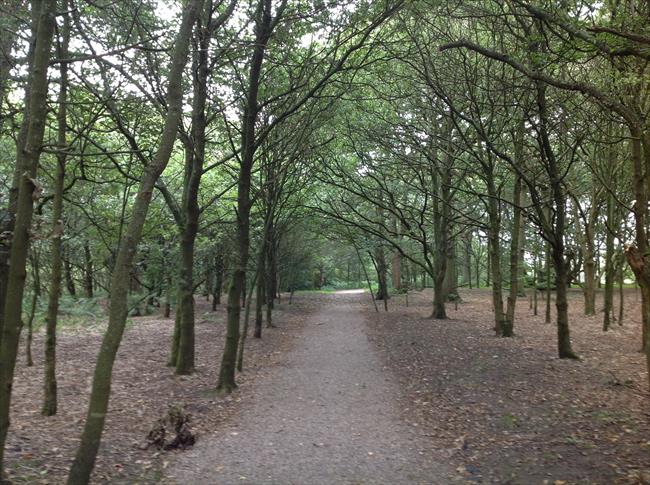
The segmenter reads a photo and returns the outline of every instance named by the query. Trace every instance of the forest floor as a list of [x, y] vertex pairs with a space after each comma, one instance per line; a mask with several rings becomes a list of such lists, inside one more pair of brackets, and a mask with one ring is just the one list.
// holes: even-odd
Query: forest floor
[[[115, 366], [110, 406], [93, 482], [119, 484], [158, 483], [173, 454], [146, 447], [148, 433], [173, 404], [182, 405], [191, 416], [190, 428], [197, 433], [199, 442], [235, 414], [238, 408], [245, 407], [256, 381], [263, 380], [268, 370], [291, 346], [305, 318], [312, 310], [311, 304], [298, 301], [291, 305], [280, 304], [275, 315], [283, 326], [266, 332], [263, 339], [248, 338], [243, 373], [238, 376], [239, 391], [228, 397], [217, 396], [215, 392], [221, 355], [224, 344], [226, 307], [221, 304], [215, 313], [210, 311], [211, 304], [197, 296], [196, 301], [196, 373], [191, 376], [174, 376], [174, 369], [166, 366], [169, 356], [174, 320], [153, 316], [130, 318]], [[78, 443], [85, 417], [96, 357], [106, 322], [100, 321], [91, 325], [61, 326], [57, 343], [59, 411], [55, 417], [42, 417], [41, 412], [44, 367], [42, 330], [35, 334], [33, 348], [35, 366], [25, 367], [24, 340], [17, 364], [12, 403], [11, 426], [7, 444], [6, 458], [9, 475], [15, 483], [38, 484], [58, 484], [64, 482]]]
[[[533, 316], [526, 299], [519, 299], [514, 339], [494, 338], [489, 290], [462, 291], [463, 303], [449, 306], [448, 321], [430, 320], [430, 292], [411, 293], [408, 308], [403, 294], [390, 299], [388, 312], [375, 312], [367, 294], [296, 294], [292, 306], [283, 301], [274, 317], [279, 328], [266, 330], [263, 340], [249, 338], [244, 371], [238, 378], [240, 387], [231, 397], [217, 397], [214, 392], [224, 334], [225, 307], [212, 314], [206, 301], [197, 297], [197, 374], [178, 378], [166, 365], [174, 320], [157, 317], [131, 318], [116, 364], [111, 407], [94, 477], [94, 483], [192, 483], [356, 484], [479, 483], [522, 484], [650, 484], [650, 410], [644, 359], [640, 352], [639, 297], [633, 289], [627, 292], [625, 325], [601, 332], [602, 315], [583, 317], [581, 294], [571, 293], [571, 325], [574, 348], [582, 357], [581, 362], [556, 359], [554, 325], [545, 324], [541, 299], [539, 316]], [[77, 330], [63, 327], [58, 341], [60, 413], [54, 418], [40, 416], [42, 393], [42, 335], [37, 333], [34, 345], [35, 366], [25, 368], [23, 354], [17, 368], [7, 462], [16, 483], [62, 483], [73, 456], [85, 416], [93, 367], [103, 328], [101, 324]], [[190, 451], [164, 452], [144, 448], [148, 432], [173, 403], [182, 404], [192, 416], [192, 427], [198, 434], [198, 444]]]
[[501, 339], [494, 336], [490, 292], [486, 290], [460, 291], [463, 301], [455, 311], [452, 304], [448, 306], [448, 320], [437, 321], [425, 317], [431, 313], [431, 295], [429, 291], [411, 296], [408, 308], [403, 294], [390, 300], [388, 313], [381, 312], [368, 319], [368, 331], [371, 339], [381, 351], [385, 363], [401, 378], [404, 417], [419, 425], [433, 448], [448, 450], [450, 464], [470, 483], [529, 484], [650, 484], [650, 403], [644, 357], [640, 352], [639, 294], [634, 290], [627, 291], [623, 326], [616, 325], [609, 333], [601, 332], [603, 313], [588, 317], [583, 316], [582, 294], [576, 289], [570, 293], [570, 320], [574, 350], [582, 357], [580, 361], [556, 359], [556, 325], [544, 323], [544, 301], [539, 301], [539, 316], [534, 316], [527, 299], [519, 298], [514, 339]]

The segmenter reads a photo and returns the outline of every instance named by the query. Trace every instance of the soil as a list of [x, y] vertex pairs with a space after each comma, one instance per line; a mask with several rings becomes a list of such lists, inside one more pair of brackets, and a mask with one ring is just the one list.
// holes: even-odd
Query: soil
[[650, 483], [650, 401], [644, 355], [640, 353], [639, 295], [633, 290], [627, 292], [625, 322], [606, 333], [602, 331], [602, 312], [590, 317], [583, 316], [582, 295], [577, 291], [571, 292], [570, 319], [574, 350], [582, 357], [580, 361], [556, 359], [556, 326], [544, 323], [544, 301], [539, 302], [540, 315], [534, 317], [527, 298], [519, 298], [515, 327], [516, 337], [507, 339], [494, 337], [490, 290], [461, 291], [462, 302], [455, 311], [452, 303], [448, 309], [449, 320], [429, 320], [431, 293], [411, 294], [408, 308], [403, 295], [391, 299], [389, 313], [380, 313], [368, 320], [368, 331], [387, 365], [400, 376], [404, 415], [420, 424], [428, 436], [432, 447], [451, 449], [451, 461], [459, 476], [472, 483], [526, 484], [585, 484]]
[[[173, 368], [167, 367], [174, 321], [156, 316], [131, 318], [119, 351], [114, 373], [110, 408], [93, 479], [93, 483], [158, 483], [174, 452], [159, 452], [154, 446], [146, 449], [147, 435], [173, 404], [181, 405], [190, 415], [190, 429], [198, 435], [199, 442], [244, 406], [251, 389], [258, 380], [263, 380], [267, 369], [289, 349], [311, 308], [299, 302], [278, 305], [276, 316], [282, 327], [265, 332], [263, 340], [248, 338], [243, 372], [238, 377], [239, 391], [225, 398], [216, 395], [215, 391], [225, 332], [225, 305], [220, 306], [216, 312], [210, 312], [211, 303], [196, 297], [196, 373], [191, 376], [175, 376]], [[63, 483], [77, 447], [85, 417], [94, 367], [104, 325], [73, 331], [65, 326], [60, 329], [58, 340], [58, 357], [59, 413], [53, 417], [41, 416], [43, 376], [43, 336], [40, 332], [35, 335], [33, 351], [35, 366], [26, 368], [23, 343], [17, 365], [12, 404], [11, 426], [7, 444], [6, 459], [10, 478], [17, 483]]]
[[[640, 344], [639, 298], [634, 290], [627, 292], [625, 324], [602, 333], [602, 315], [583, 317], [581, 294], [571, 293], [570, 318], [574, 349], [582, 361], [557, 360], [555, 326], [544, 322], [542, 300], [539, 317], [533, 315], [525, 298], [519, 299], [514, 339], [494, 337], [489, 290], [464, 290], [457, 310], [450, 304], [448, 321], [429, 320], [431, 292], [411, 293], [408, 308], [403, 294], [390, 299], [388, 312], [374, 310], [367, 294], [295, 294], [293, 304], [280, 303], [275, 319], [280, 328], [266, 329], [263, 340], [249, 338], [244, 373], [238, 376], [239, 389], [226, 399], [214, 393], [224, 334], [225, 308], [210, 313], [207, 301], [197, 298], [197, 373], [190, 377], [177, 377], [166, 365], [174, 320], [157, 317], [133, 318], [125, 335], [116, 367], [109, 415], [93, 483], [330, 484], [414, 484], [479, 483], [520, 484], [617, 484], [650, 483], [650, 396]], [[63, 483], [83, 425], [94, 362], [103, 328], [74, 331], [63, 328], [58, 340], [60, 413], [52, 418], [41, 417], [43, 335], [37, 334], [34, 346], [35, 366], [28, 368], [19, 356], [6, 461], [16, 483]], [[181, 404], [191, 415], [190, 427], [198, 436], [197, 444], [189, 451], [144, 450], [147, 434], [172, 404]]]

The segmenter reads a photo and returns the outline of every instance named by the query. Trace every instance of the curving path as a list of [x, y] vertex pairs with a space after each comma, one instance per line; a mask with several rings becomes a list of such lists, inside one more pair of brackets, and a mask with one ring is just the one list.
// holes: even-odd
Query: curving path
[[305, 485], [435, 484], [448, 483], [446, 467], [434, 461], [434, 450], [428, 449], [415, 430], [401, 419], [397, 399], [399, 390], [391, 375], [385, 370], [365, 334], [360, 296], [340, 293], [321, 299], [322, 309], [310, 317], [299, 340], [282, 365], [271, 368], [271, 375], [255, 388], [253, 402], [232, 422], [213, 436], [201, 439], [193, 450], [183, 453], [170, 470], [171, 479], [180, 484], [212, 484], [219, 485], [242, 484]]

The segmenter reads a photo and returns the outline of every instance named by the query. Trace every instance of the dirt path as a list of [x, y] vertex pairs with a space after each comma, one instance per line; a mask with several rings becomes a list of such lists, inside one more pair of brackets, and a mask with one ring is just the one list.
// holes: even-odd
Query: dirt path
[[322, 309], [311, 316], [301, 337], [282, 365], [273, 368], [269, 377], [255, 389], [253, 403], [237, 419], [213, 436], [203, 437], [194, 449], [181, 455], [170, 469], [171, 479], [182, 484], [238, 484], [243, 483], [289, 485], [342, 484], [425, 484], [446, 483], [447, 469], [436, 461], [435, 450], [427, 449], [412, 426], [401, 420], [397, 400], [399, 390], [389, 371], [383, 368], [380, 359], [366, 337], [359, 299], [360, 295], [336, 294], [324, 298]]

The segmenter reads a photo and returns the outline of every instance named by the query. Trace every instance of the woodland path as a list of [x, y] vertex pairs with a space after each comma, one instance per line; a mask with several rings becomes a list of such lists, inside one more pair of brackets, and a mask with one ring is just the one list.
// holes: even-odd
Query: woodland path
[[169, 472], [173, 480], [181, 484], [268, 484], [287, 485], [346, 484], [353, 485], [388, 484], [430, 484], [447, 483], [447, 468], [435, 460], [435, 450], [428, 449], [415, 428], [401, 420], [398, 402], [399, 390], [392, 374], [385, 368], [365, 334], [364, 309], [360, 302], [366, 295], [338, 293], [319, 298], [323, 306], [309, 318], [300, 337], [283, 362], [272, 369], [270, 375], [254, 388], [254, 396], [247, 409], [214, 435], [202, 437], [194, 448], [180, 456]]

